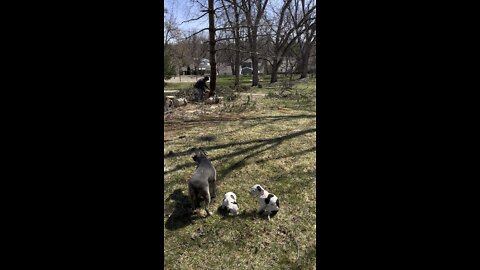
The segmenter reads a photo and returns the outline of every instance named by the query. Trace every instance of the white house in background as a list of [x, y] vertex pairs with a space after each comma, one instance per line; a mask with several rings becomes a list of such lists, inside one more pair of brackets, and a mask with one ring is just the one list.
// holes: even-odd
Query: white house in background
[[[200, 59], [195, 58], [189, 65], [180, 67], [178, 71], [180, 75], [192, 75], [195, 73], [198, 75], [205, 75], [210, 74], [210, 64], [209, 60], [204, 58]], [[198, 67], [195, 63], [199, 59], [198, 63]]]
[[[209, 59], [203, 58], [199, 60], [199, 64], [196, 69], [199, 75], [210, 75], [211, 67]], [[217, 75], [233, 75], [232, 68], [230, 63], [217, 63]], [[251, 59], [247, 59], [241, 63], [240, 75], [251, 76], [253, 71], [252, 67], [252, 63]], [[187, 66], [180, 67], [178, 71], [181, 75], [193, 74], [195, 70], [195, 64], [191, 64]], [[259, 74], [264, 74], [266, 69], [263, 61], [259, 61]]]
[[222, 63], [218, 63], [217, 66], [217, 74], [220, 75], [232, 75], [232, 69], [230, 64]]
[[[240, 75], [251, 76], [253, 72], [252, 64], [252, 60], [251, 59], [247, 59], [241, 63], [241, 66]], [[265, 68], [262, 62], [263, 61], [260, 61], [258, 67], [258, 72], [259, 74], [263, 74], [265, 70]]]
[[210, 61], [208, 59], [202, 58], [204, 59], [200, 59], [200, 61], [198, 69], [199, 70], [201, 74], [210, 74], [210, 69], [211, 69], [210, 65]]

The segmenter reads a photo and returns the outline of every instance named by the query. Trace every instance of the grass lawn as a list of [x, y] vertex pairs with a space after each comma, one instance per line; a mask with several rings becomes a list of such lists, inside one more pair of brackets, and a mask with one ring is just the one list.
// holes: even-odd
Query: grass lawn
[[[166, 90], [175, 90], [188, 88], [192, 88], [193, 82], [170, 82], [163, 88]], [[229, 75], [218, 75], [217, 78], [217, 86], [227, 86], [234, 87], [234, 77]], [[265, 88], [273, 87], [274, 86], [269, 86], [270, 82], [270, 75], [261, 75], [260, 78], [260, 84]], [[240, 84], [243, 86], [251, 86], [251, 76], [240, 76]], [[290, 77], [287, 77], [282, 74], [278, 75], [278, 82], [288, 81]], [[299, 79], [299, 75], [294, 75], [293, 80]]]
[[[315, 161], [316, 141], [316, 119], [315, 100], [282, 99], [265, 97], [259, 97], [254, 100], [254, 105], [250, 110], [237, 113], [218, 113], [214, 116], [204, 115], [194, 120], [184, 121], [165, 120], [164, 139], [164, 225], [164, 269], [170, 269], [315, 269], [316, 235], [315, 231], [316, 207], [316, 165]], [[217, 197], [208, 208], [215, 214], [209, 217], [192, 217], [187, 214], [188, 200], [187, 182], [196, 167], [190, 156], [191, 147], [201, 147], [207, 151], [217, 171]], [[270, 221], [255, 214], [258, 204], [257, 200], [248, 194], [249, 188], [255, 184], [259, 184], [280, 198], [280, 212]], [[224, 194], [229, 191], [236, 192], [241, 213], [235, 217], [224, 217], [217, 212]], [[296, 89], [310, 94], [315, 91], [314, 83], [296, 84]], [[194, 110], [196, 104], [189, 104], [183, 110]], [[245, 102], [245, 96], [236, 102]]]
[[166, 83], [168, 84], [164, 86], [164, 90], [176, 90], [188, 88], [193, 88], [193, 86], [191, 86], [195, 83], [191, 82], [178, 82], [174, 83]]

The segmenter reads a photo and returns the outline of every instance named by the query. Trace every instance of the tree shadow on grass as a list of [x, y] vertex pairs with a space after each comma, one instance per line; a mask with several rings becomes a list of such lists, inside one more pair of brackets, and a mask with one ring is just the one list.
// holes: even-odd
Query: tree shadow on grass
[[[242, 145], [256, 143], [255, 145], [236, 151], [223, 155], [215, 157], [210, 159], [212, 161], [219, 160], [227, 158], [235, 157], [246, 153], [250, 153], [248, 156], [242, 159], [241, 163], [232, 165], [229, 169], [233, 166], [236, 168], [243, 164], [246, 159], [254, 156], [271, 148], [278, 146], [286, 140], [292, 139], [299, 136], [304, 135], [308, 133], [316, 132], [316, 127], [311, 129], [307, 129], [277, 137], [268, 139], [259, 139], [241, 142], [236, 142], [214, 146], [206, 147], [202, 147], [206, 151], [225, 148], [237, 145]], [[171, 170], [164, 172], [164, 175], [190, 166], [194, 166], [193, 162], [177, 165], [177, 166]], [[192, 152], [188, 150], [181, 153], [177, 153], [174, 155], [178, 156], [187, 154]], [[267, 145], [271, 145], [263, 150], [258, 150], [260, 148]], [[257, 150], [259, 151], [253, 152]]]
[[[259, 154], [268, 150], [276, 147], [281, 144], [281, 141], [279, 141], [263, 149], [251, 153], [243, 158], [239, 161], [222, 170], [219, 174], [219, 179], [224, 179], [225, 177], [236, 169], [238, 169], [246, 164], [247, 160], [255, 156], [259, 155]], [[263, 143], [263, 144], [257, 146], [256, 148], [260, 148], [259, 147], [264, 145], [268, 145], [267, 143]]]
[[[249, 123], [248, 127], [243, 126], [236, 130], [225, 132], [226, 133], [236, 132], [248, 128], [252, 128], [258, 125], [262, 125], [278, 121], [287, 119], [308, 118], [315, 118], [316, 115], [303, 114], [301, 115], [275, 116], [246, 117], [242, 117], [239, 119], [229, 121], [237, 121], [246, 122], [254, 120], [259, 122], [250, 124]], [[261, 143], [262, 142], [267, 141], [272, 139], [258, 139], [242, 142], [236, 142], [227, 144], [223, 144], [215, 146], [210, 146], [204, 147], [204, 150], [211, 150], [220, 149], [237, 145], [249, 144], [257, 142]], [[164, 154], [164, 158], [169, 158], [188, 155], [191, 153], [191, 149], [180, 152]], [[216, 136], [200, 136], [199, 139], [201, 141], [212, 141], [216, 139]], [[223, 133], [219, 133], [218, 135]]]
[[238, 219], [236, 218], [244, 219], [248, 219], [252, 220], [256, 218], [258, 218], [256, 211], [254, 210], [246, 211], [248, 210], [240, 210], [238, 215], [229, 215], [227, 210], [223, 210], [220, 205], [217, 209], [217, 215], [218, 213], [221, 217], [222, 215], [222, 219]]
[[188, 196], [184, 195], [181, 189], [176, 189], [169, 197], [168, 199], [173, 200], [173, 211], [165, 224], [165, 228], [169, 230], [176, 230], [184, 227], [191, 224], [193, 220], [191, 215], [190, 206], [191, 205]]
[[300, 114], [302, 115], [297, 115], [275, 116], [270, 116], [248, 117], [241, 117], [236, 121], [240, 121], [239, 125], [241, 125], [241, 127], [237, 129], [223, 132], [215, 134], [219, 135], [232, 134], [236, 134], [237, 132], [244, 131], [247, 129], [251, 129], [257, 126], [271, 124], [279, 121], [296, 119], [297, 118], [314, 118], [317, 116], [315, 115], [306, 114]]
[[291, 157], [301, 156], [302, 155], [307, 154], [307, 153], [316, 151], [316, 146], [297, 152], [292, 153], [287, 155], [277, 156], [267, 159], [259, 159], [254, 162], [258, 164], [267, 162], [271, 160], [276, 160]]
[[165, 224], [165, 228], [169, 230], [176, 230], [192, 224], [193, 224], [195, 220], [200, 219], [206, 218], [209, 216], [201, 216], [197, 214], [192, 214], [191, 204], [190, 200], [188, 196], [183, 194], [183, 191], [180, 189], [176, 189], [166, 200], [173, 200], [173, 211], [170, 215]]
[[[263, 220], [267, 220], [268, 222], [268, 218], [267, 215], [260, 213], [262, 214], [258, 214], [257, 211], [258, 210], [248, 210], [250, 211], [245, 210], [240, 212], [240, 214], [236, 216], [233, 216], [233, 218], [238, 218], [246, 220], [258, 220], [256, 219]], [[271, 219], [273, 219], [276, 217], [272, 216], [271, 215]]]
[[246, 211], [248, 210], [242, 210], [240, 214], [235, 217], [242, 219], [247, 219], [251, 220], [255, 219], [260, 217], [257, 214], [256, 210], [252, 210]]

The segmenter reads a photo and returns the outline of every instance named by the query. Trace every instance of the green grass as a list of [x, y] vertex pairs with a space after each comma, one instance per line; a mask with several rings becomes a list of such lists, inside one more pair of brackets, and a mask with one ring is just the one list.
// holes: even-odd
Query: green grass
[[[170, 82], [163, 88], [166, 90], [174, 90], [181, 89], [190, 88], [194, 82]], [[234, 87], [234, 77], [230, 75], [218, 75], [217, 78], [217, 86], [225, 86]], [[269, 87], [270, 81], [270, 75], [261, 75], [260, 78], [260, 83], [263, 87], [258, 89]], [[251, 77], [247, 76], [240, 76], [240, 85], [246, 87], [251, 86]], [[278, 81], [281, 82], [288, 81], [290, 78], [280, 74], [278, 77]], [[294, 75], [292, 80], [297, 80], [299, 77], [299, 75]]]
[[177, 83], [166, 83], [168, 84], [164, 86], [165, 91], [166, 90], [175, 90], [189, 88], [194, 88], [191, 86], [195, 83], [191, 82], [179, 82]]
[[[315, 255], [316, 245], [315, 223], [316, 213], [315, 147], [316, 137], [315, 101], [300, 104], [294, 99], [257, 98], [255, 107], [250, 111], [235, 114], [223, 113], [211, 118], [204, 117], [191, 122], [179, 122], [165, 121], [164, 164], [165, 198], [164, 219], [165, 269], [263, 269], [267, 266], [272, 269], [315, 269], [316, 261]], [[187, 182], [196, 167], [188, 150], [194, 146], [206, 149], [217, 171], [217, 197], [209, 209], [215, 214], [206, 218], [191, 218], [187, 213], [188, 198]], [[271, 222], [254, 214], [258, 207], [256, 199], [247, 194], [253, 184], [259, 184], [279, 197], [281, 209]], [[224, 194], [229, 191], [237, 193], [241, 214], [235, 217], [224, 217], [217, 212]], [[310, 92], [315, 91], [308, 84], [296, 85]], [[167, 155], [171, 150], [174, 155]]]

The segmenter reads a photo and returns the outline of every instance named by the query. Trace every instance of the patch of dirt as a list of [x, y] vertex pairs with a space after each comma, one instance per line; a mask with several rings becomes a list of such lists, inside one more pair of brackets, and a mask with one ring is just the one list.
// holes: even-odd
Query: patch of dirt
[[164, 115], [164, 125], [166, 129], [173, 125], [177, 125], [181, 122], [186, 124], [190, 123], [197, 124], [200, 122], [207, 122], [230, 121], [239, 119], [239, 114], [233, 114], [222, 112], [220, 113], [219, 104], [204, 105], [195, 103], [190, 103], [185, 106], [177, 107], [173, 108], [171, 112]]
[[197, 75], [198, 76], [192, 75], [194, 76], [187, 75], [183, 75], [181, 76], [177, 76], [173, 77], [168, 80], [165, 80], [166, 83], [183, 82], [195, 82], [200, 79], [204, 77], [205, 76]]
[[[204, 127], [215, 126], [222, 122], [229, 121], [235, 121], [240, 119], [241, 114], [234, 114], [223, 112], [221, 113], [217, 111], [211, 111], [208, 113], [204, 113], [194, 105], [188, 104], [187, 106], [179, 107], [183, 109], [181, 109], [164, 116], [164, 135], [165, 139], [169, 140], [173, 140], [177, 138], [179, 131], [183, 132], [191, 128], [198, 127], [199, 124]], [[208, 141], [215, 138], [202, 138], [200, 139]]]

